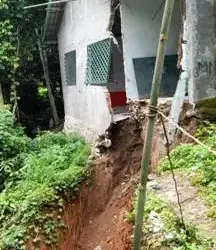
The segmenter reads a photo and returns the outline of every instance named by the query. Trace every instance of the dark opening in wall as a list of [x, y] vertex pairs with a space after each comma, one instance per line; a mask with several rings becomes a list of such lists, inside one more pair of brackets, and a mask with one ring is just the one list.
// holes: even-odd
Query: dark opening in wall
[[112, 29], [112, 32], [115, 37], [120, 37], [122, 36], [121, 27], [121, 19], [120, 12], [120, 8], [119, 6], [115, 12], [114, 21]]
[[123, 56], [122, 40], [121, 21], [120, 8], [120, 4], [119, 0], [113, 0], [112, 2], [111, 9], [111, 13], [108, 27], [108, 31], [112, 32], [112, 33], [115, 38], [114, 40], [113, 38], [112, 53], [112, 58], [110, 76], [109, 84], [108, 84], [107, 88], [109, 92], [110, 100], [113, 111], [117, 110], [121, 107], [125, 107], [126, 105], [125, 79], [124, 67]]

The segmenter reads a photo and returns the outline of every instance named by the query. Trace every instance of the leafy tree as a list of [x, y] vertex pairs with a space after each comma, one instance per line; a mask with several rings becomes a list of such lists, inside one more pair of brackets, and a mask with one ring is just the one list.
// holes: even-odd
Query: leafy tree
[[[55, 101], [53, 94], [56, 84], [51, 84], [52, 80], [52, 73], [48, 80], [47, 76], [48, 65], [43, 63], [48, 61], [40, 55], [46, 55], [45, 48], [41, 40], [46, 12], [45, 8], [28, 10], [24, 9], [24, 6], [29, 5], [36, 4], [37, 0], [0, 0], [0, 85], [2, 90], [2, 94], [5, 103], [9, 102], [13, 104], [13, 112], [16, 117], [19, 118], [18, 106], [22, 105], [20, 104], [18, 92], [22, 95], [19, 90], [22, 89], [22, 84], [33, 83], [38, 86], [43, 83], [47, 86], [52, 114], [56, 125], [58, 124], [58, 116]], [[48, 55], [54, 57], [56, 56], [52, 54], [53, 48], [51, 48]], [[59, 83], [59, 79], [55, 80], [54, 82]]]

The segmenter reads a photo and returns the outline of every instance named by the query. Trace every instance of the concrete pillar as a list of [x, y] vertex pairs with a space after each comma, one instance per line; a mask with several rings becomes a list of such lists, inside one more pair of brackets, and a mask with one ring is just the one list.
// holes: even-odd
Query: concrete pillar
[[216, 41], [215, 30], [215, 0], [186, 0], [186, 20], [184, 24], [184, 40], [186, 40], [186, 45], [183, 46], [183, 60], [182, 64], [183, 70], [187, 70], [189, 74], [189, 84], [188, 88], [189, 94], [189, 98], [190, 102], [195, 103], [208, 99], [216, 97], [215, 55], [216, 55], [215, 50]]

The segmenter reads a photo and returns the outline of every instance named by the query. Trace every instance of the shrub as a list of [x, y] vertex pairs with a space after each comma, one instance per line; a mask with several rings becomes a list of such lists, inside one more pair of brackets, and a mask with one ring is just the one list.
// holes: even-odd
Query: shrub
[[4, 106], [2, 107], [1, 105], [0, 112], [0, 191], [4, 188], [4, 184], [6, 180], [9, 176], [15, 172], [20, 168], [20, 164], [22, 164], [23, 157], [19, 154], [23, 153], [22, 154], [28, 151], [29, 147], [30, 139], [25, 135], [23, 130], [22, 127], [14, 125], [12, 113], [10, 112], [8, 107]]
[[7, 159], [15, 156], [21, 152], [27, 151], [29, 140], [25, 134], [24, 133], [23, 129], [19, 126], [15, 126], [13, 123], [13, 118], [12, 113], [6, 108], [4, 107], [0, 109], [0, 157], [3, 159]]
[[89, 173], [87, 161], [89, 153], [89, 147], [82, 138], [77, 135], [66, 136], [64, 133], [53, 133], [49, 132], [45, 133], [33, 140], [26, 137], [22, 128], [13, 124], [12, 114], [5, 108], [0, 111], [0, 153], [1, 151], [0, 160], [1, 177], [4, 184], [3, 189], [0, 195], [0, 249], [24, 249], [30, 236], [33, 240], [33, 244], [38, 245], [42, 239], [47, 244], [55, 244], [58, 237], [58, 229], [64, 225], [61, 219], [63, 209], [64, 201], [62, 197], [73, 197], [77, 191], [77, 185], [87, 177]]
[[[39, 137], [34, 140], [34, 150], [27, 154], [23, 166], [18, 170], [19, 178], [15, 177], [16, 181], [6, 187], [0, 195], [0, 209], [1, 213], [0, 220], [0, 249], [8, 249], [8, 247], [16, 245], [16, 249], [22, 249], [23, 245], [32, 231], [28, 229], [37, 225], [41, 235], [47, 235], [47, 225], [51, 225], [51, 233], [53, 241], [57, 236], [56, 235], [59, 224], [53, 217], [58, 217], [58, 210], [62, 211], [61, 207], [63, 206], [62, 195], [67, 194], [74, 195], [77, 190], [77, 186], [88, 174], [87, 161], [89, 149], [84, 140], [77, 136], [66, 136], [62, 133], [55, 134], [53, 133], [48, 133]], [[53, 214], [52, 218], [47, 218], [43, 211], [45, 207], [49, 213]], [[35, 237], [34, 232], [31, 237]], [[50, 240], [45, 237], [45, 240]]]

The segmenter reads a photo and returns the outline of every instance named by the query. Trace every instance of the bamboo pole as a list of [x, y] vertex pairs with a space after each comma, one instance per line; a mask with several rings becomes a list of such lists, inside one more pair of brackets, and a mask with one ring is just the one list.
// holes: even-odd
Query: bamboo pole
[[153, 108], [150, 107], [156, 107], [158, 102], [158, 98], [162, 76], [162, 71], [163, 71], [165, 55], [167, 44], [168, 37], [172, 16], [175, 0], [166, 0], [161, 27], [159, 42], [154, 73], [151, 92], [148, 118], [147, 129], [143, 151], [141, 166], [141, 175], [139, 187], [139, 191], [137, 208], [135, 228], [134, 231], [133, 250], [140, 250], [141, 246], [142, 232], [144, 209], [146, 197], [146, 189], [148, 173], [148, 169], [150, 160], [152, 145], [155, 119], [157, 111]]

